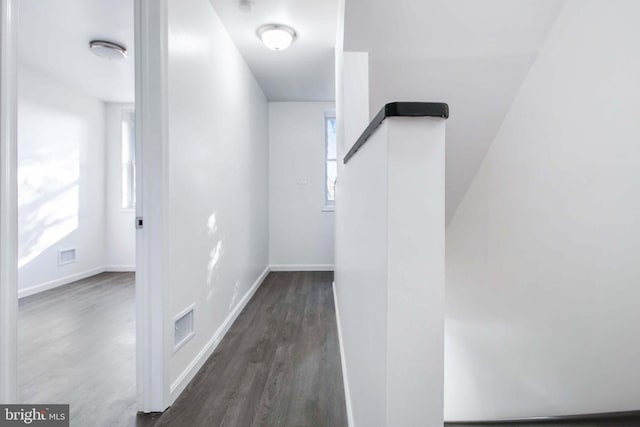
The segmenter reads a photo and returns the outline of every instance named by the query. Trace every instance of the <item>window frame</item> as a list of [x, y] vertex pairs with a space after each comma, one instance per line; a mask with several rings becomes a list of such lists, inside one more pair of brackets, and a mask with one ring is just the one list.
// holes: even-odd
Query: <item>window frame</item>
[[328, 197], [329, 194], [327, 184], [328, 174], [327, 165], [330, 160], [334, 160], [337, 168], [337, 139], [336, 142], [336, 159], [328, 159], [328, 121], [332, 119], [336, 121], [336, 115], [334, 110], [324, 111], [322, 124], [323, 126], [323, 172], [323, 205], [322, 212], [333, 212], [335, 209], [335, 189], [334, 192], [334, 200], [329, 200]]
[[[120, 148], [119, 152], [120, 158], [120, 169], [119, 173], [120, 179], [120, 208], [122, 212], [136, 212], [136, 161], [135, 157], [136, 153], [136, 133], [135, 129], [136, 123], [136, 116], [135, 108], [124, 108], [121, 110], [120, 125]], [[133, 121], [133, 127], [131, 136], [133, 139], [133, 143], [132, 152], [135, 159], [131, 162], [132, 164], [133, 172], [131, 176], [130, 188], [131, 196], [131, 204], [128, 206], [124, 206], [124, 201], [125, 195], [124, 168], [125, 166], [122, 158], [123, 154], [125, 141], [124, 134], [124, 123]]]

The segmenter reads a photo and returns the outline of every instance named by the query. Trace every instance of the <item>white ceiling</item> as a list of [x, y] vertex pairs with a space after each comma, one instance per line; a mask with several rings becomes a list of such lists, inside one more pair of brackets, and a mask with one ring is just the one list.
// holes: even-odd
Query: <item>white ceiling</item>
[[[242, 12], [238, 7], [238, 0], [210, 0], [214, 7], [266, 95], [270, 101], [331, 101], [335, 100], [334, 85], [334, 50], [337, 25], [337, 0], [252, 0], [253, 6], [251, 12]], [[281, 51], [273, 51], [266, 48], [256, 35], [257, 27], [269, 23], [275, 23], [289, 25], [297, 31], [297, 38], [288, 50]]]
[[387, 101], [440, 101], [449, 103], [450, 113], [446, 131], [446, 206], [447, 222], [451, 219], [499, 128], [564, 2], [563, 0], [398, 0], [347, 0], [345, 15], [345, 51], [369, 51], [370, 67], [370, 111], [373, 116]]
[[[19, 0], [19, 57], [20, 61], [106, 102], [134, 102], [134, 33], [133, 0]], [[247, 13], [239, 11], [238, 0], [210, 0], [270, 101], [329, 101], [334, 99], [334, 49], [337, 20], [337, 0], [252, 0], [252, 11]], [[287, 51], [275, 52], [264, 47], [256, 35], [256, 28], [266, 23], [278, 23], [290, 25], [297, 31], [297, 39]], [[104, 39], [124, 44], [130, 53], [125, 61], [107, 61], [91, 54], [87, 46], [91, 39]]]
[[[134, 0], [18, 0], [18, 53], [20, 62], [26, 64], [83, 92], [94, 96], [106, 102], [134, 102]], [[88, 44], [93, 39], [102, 39], [126, 45], [129, 55], [125, 60], [111, 61], [97, 57], [89, 51]]]
[[[375, 114], [385, 102], [403, 100], [443, 101], [449, 103], [451, 116], [447, 123], [446, 195], [447, 220], [451, 218], [475, 174], [565, 0], [396, 0], [347, 0], [345, 16], [345, 51], [368, 51], [370, 55], [371, 115]], [[134, 102], [134, 61], [133, 0], [19, 0], [19, 60], [106, 102]], [[252, 12], [240, 12], [237, 0], [210, 0], [270, 101], [330, 101], [334, 99], [334, 49], [337, 20], [337, 0], [253, 0]], [[292, 26], [298, 33], [297, 39], [288, 50], [277, 52], [266, 49], [256, 35], [256, 28], [266, 23], [279, 23]], [[108, 61], [94, 56], [88, 49], [88, 42], [96, 37], [125, 44], [130, 54], [125, 61]]]

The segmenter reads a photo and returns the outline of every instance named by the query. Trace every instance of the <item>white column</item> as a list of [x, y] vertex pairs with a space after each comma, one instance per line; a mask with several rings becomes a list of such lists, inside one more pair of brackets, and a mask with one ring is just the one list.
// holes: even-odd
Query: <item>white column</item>
[[168, 85], [167, 81], [168, 29], [168, 9], [167, 0], [136, 0], [136, 29], [136, 155], [137, 161], [136, 192], [136, 216], [144, 218], [143, 228], [136, 231], [136, 312], [137, 398], [138, 410], [144, 412], [163, 412], [169, 405], [169, 358], [171, 346], [171, 321], [166, 309], [167, 278], [165, 257], [168, 239], [166, 207], [168, 203], [168, 112], [167, 101]]
[[444, 361], [444, 255], [445, 251], [444, 188], [445, 119], [429, 117], [391, 117], [386, 119], [352, 158], [340, 170], [337, 186], [336, 215], [336, 289], [344, 360], [347, 371], [354, 426], [439, 426], [443, 425]]
[[409, 118], [387, 118], [387, 140], [388, 184], [386, 205], [387, 213], [387, 364], [387, 426], [443, 426], [444, 364], [444, 264], [445, 242], [444, 173], [445, 121], [438, 118]]

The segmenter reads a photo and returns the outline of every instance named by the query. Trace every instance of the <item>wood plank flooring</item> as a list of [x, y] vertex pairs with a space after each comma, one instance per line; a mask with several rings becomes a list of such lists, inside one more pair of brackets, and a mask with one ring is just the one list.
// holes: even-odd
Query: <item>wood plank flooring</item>
[[280, 272], [270, 274], [240, 315], [216, 350], [176, 402], [160, 418], [154, 427], [211, 426], [324, 426], [339, 427], [347, 425], [332, 286], [333, 274], [329, 272]]
[[135, 357], [135, 293], [133, 273], [103, 273], [78, 282], [21, 299], [19, 303], [19, 334], [18, 367], [20, 401], [26, 403], [70, 403], [71, 426], [134, 426], [139, 424], [136, 412]]
[[[297, 272], [293, 273], [271, 273], [240, 315], [216, 350], [176, 402], [163, 414], [137, 415], [135, 400], [135, 302], [134, 275], [130, 273], [105, 273], [20, 300], [19, 307], [19, 387], [21, 401], [27, 403], [71, 403], [71, 426], [173, 427], [224, 426], [324, 426], [339, 427], [347, 425], [332, 287], [333, 274], [325, 272]], [[640, 427], [640, 416], [621, 420], [577, 421], [566, 422], [495, 424], [500, 427]], [[469, 427], [473, 424], [445, 423], [446, 427]]]

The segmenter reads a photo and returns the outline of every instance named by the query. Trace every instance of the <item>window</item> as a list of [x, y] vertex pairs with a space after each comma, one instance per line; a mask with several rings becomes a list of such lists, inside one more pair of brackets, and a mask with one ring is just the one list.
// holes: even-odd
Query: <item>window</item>
[[135, 148], [135, 113], [132, 111], [124, 111], [122, 117], [122, 206], [123, 209], [135, 209], [136, 197], [136, 183]]
[[325, 115], [325, 198], [325, 206], [330, 207], [334, 206], [335, 202], [335, 185], [337, 174], [336, 136], [336, 118], [332, 115]]

